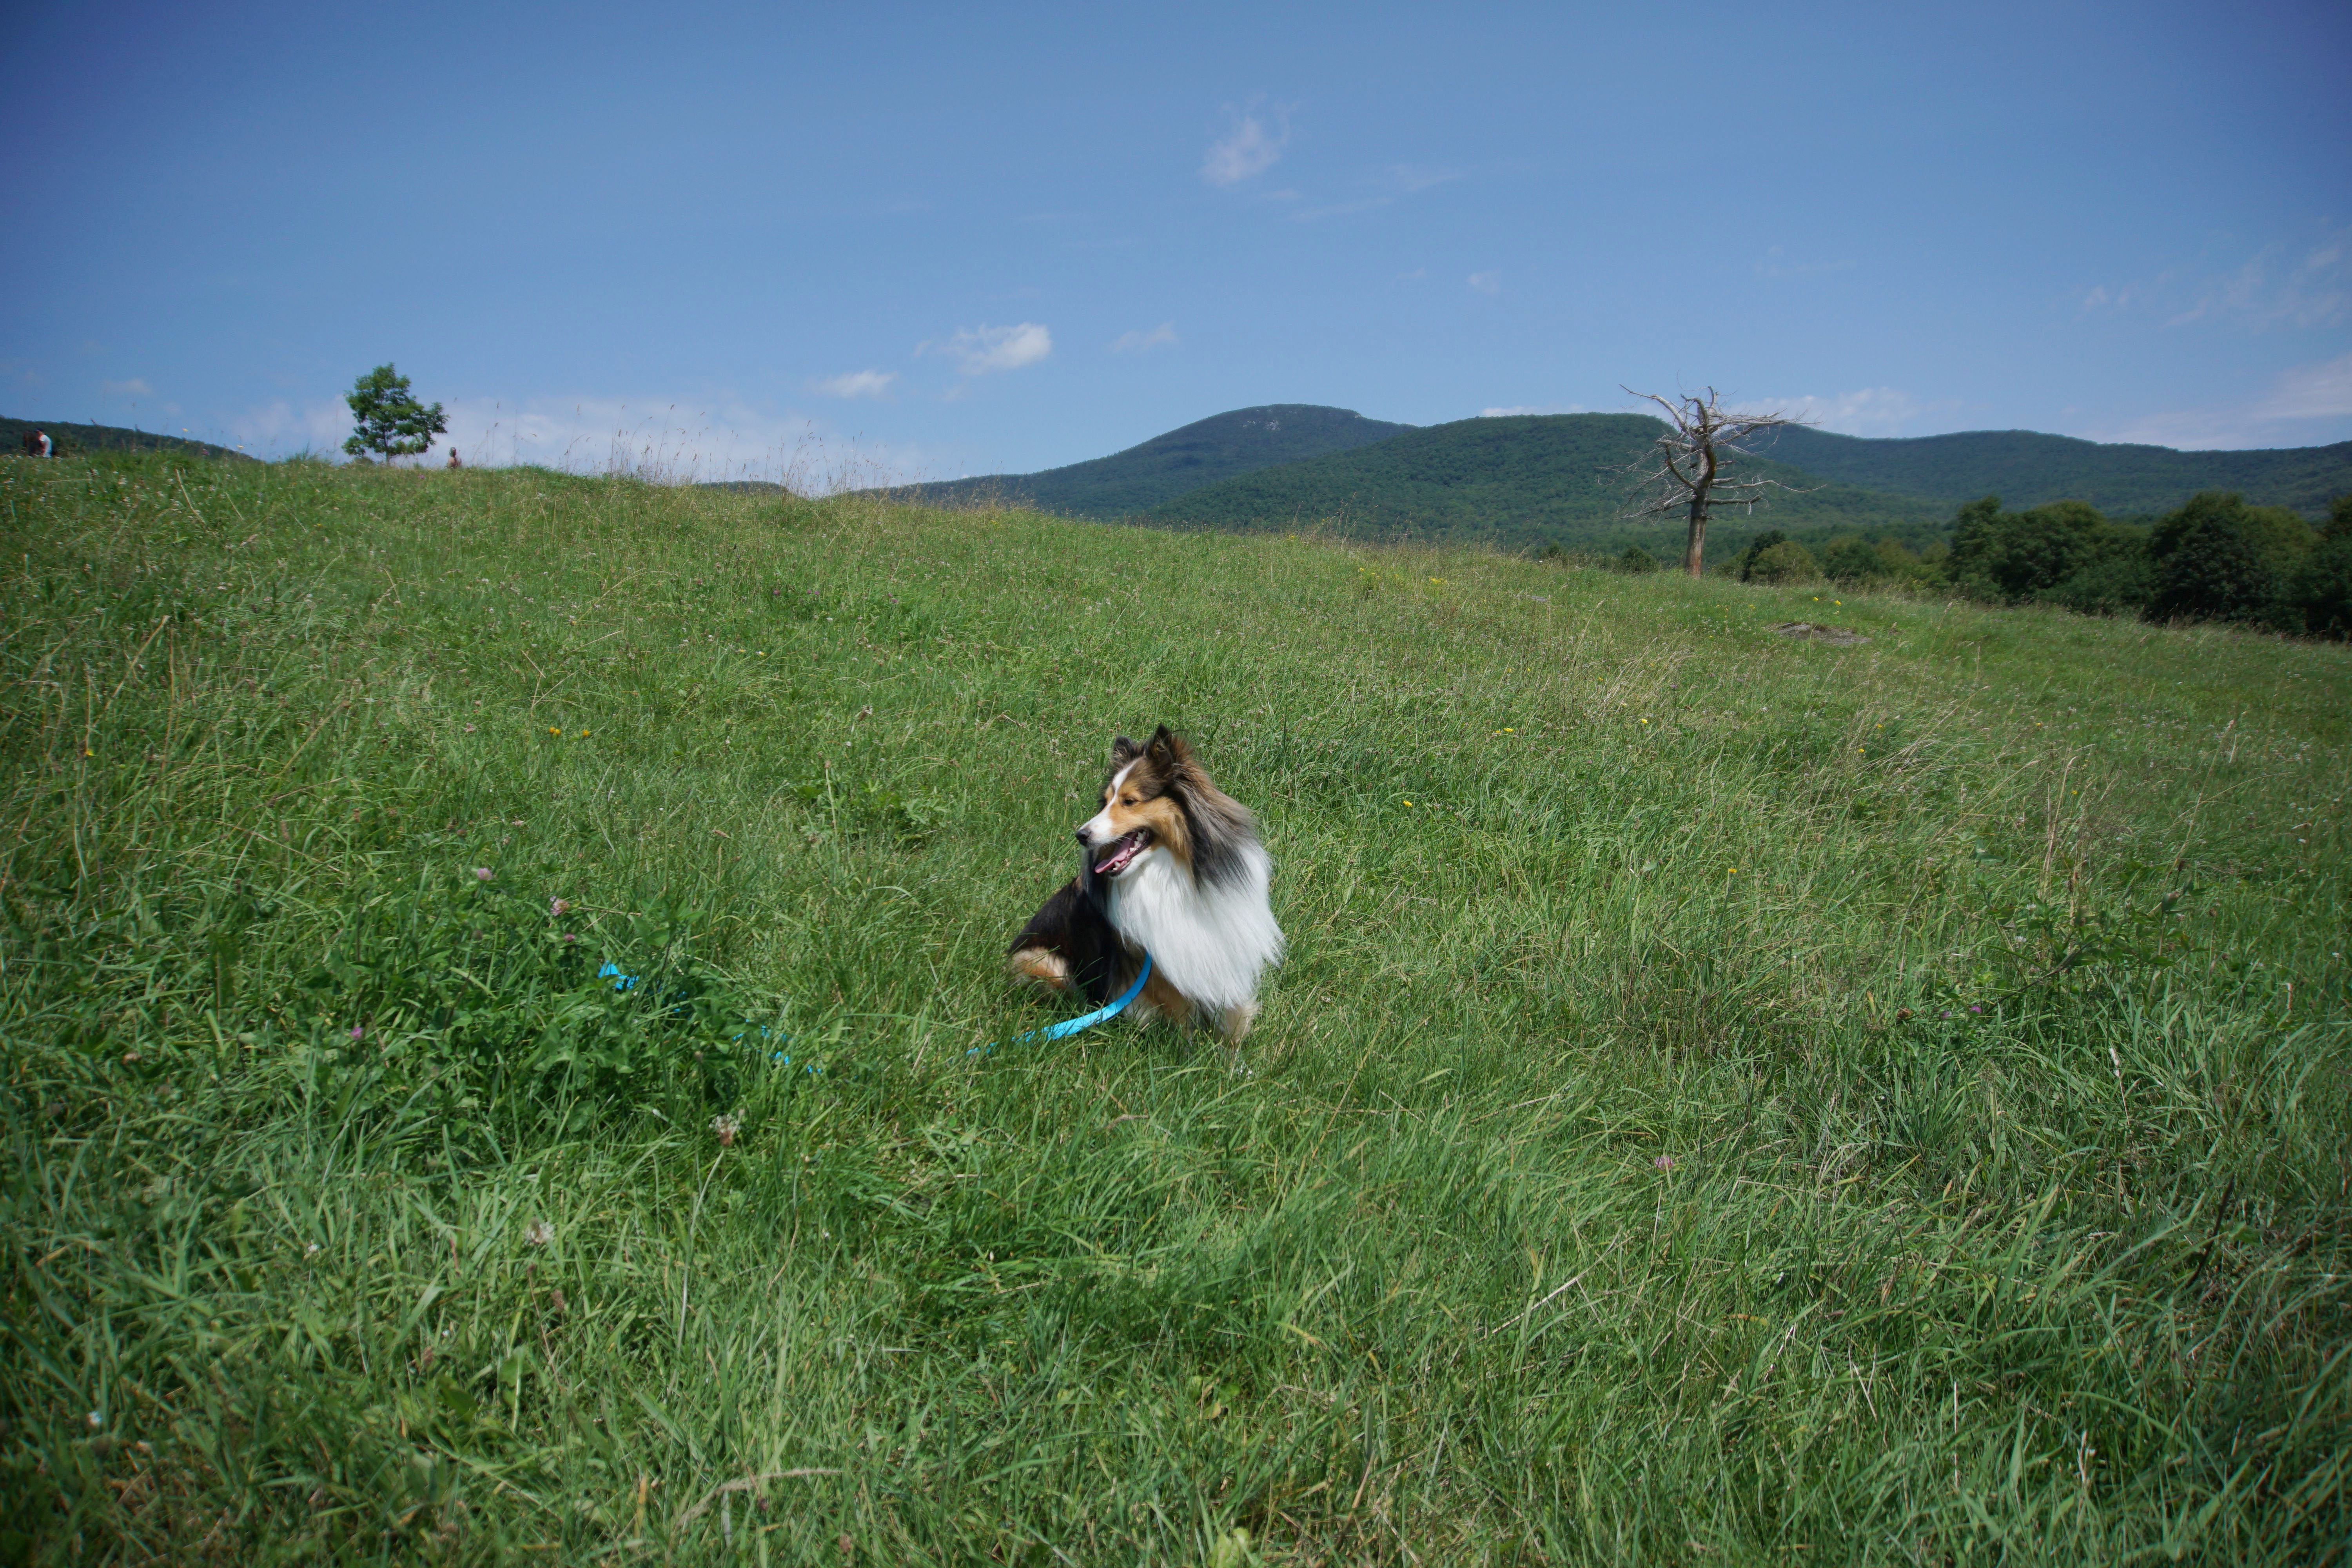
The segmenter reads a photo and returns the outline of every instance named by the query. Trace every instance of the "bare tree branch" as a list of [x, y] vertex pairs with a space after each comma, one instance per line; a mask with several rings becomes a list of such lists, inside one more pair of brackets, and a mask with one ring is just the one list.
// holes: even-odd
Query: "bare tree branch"
[[1714, 507], [1751, 508], [1765, 501], [1772, 489], [1807, 492], [1768, 477], [1727, 480], [1722, 476], [1734, 458], [1758, 455], [1745, 443], [1762, 433], [1809, 422], [1777, 410], [1760, 413], [1727, 412], [1721, 408], [1716, 389], [1709, 386], [1703, 396], [1685, 394], [1672, 402], [1655, 394], [1628, 394], [1659, 405], [1670, 427], [1657, 438], [1653, 458], [1628, 466], [1627, 472], [1648, 468], [1633, 487], [1642, 498], [1624, 516], [1630, 519], [1685, 513], [1689, 528], [1685, 565], [1690, 576], [1701, 576], [1706, 527]]

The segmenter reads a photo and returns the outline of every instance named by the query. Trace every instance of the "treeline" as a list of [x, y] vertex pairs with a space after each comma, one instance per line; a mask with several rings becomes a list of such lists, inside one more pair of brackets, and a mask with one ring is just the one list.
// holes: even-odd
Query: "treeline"
[[[2250, 505], [2238, 493], [2209, 489], [2150, 523], [2111, 520], [2087, 502], [2062, 500], [2011, 512], [1993, 495], [1960, 507], [1948, 538], [1916, 551], [1896, 540], [1847, 535], [1813, 548], [1778, 531], [1766, 531], [1713, 571], [1740, 581], [1780, 584], [1826, 580], [1844, 586], [1907, 586], [2010, 605], [2044, 603], [2084, 614], [2232, 623], [2281, 633], [2342, 638], [2352, 637], [2352, 493], [2337, 496], [2318, 530], [2291, 509]], [[1658, 561], [1638, 546], [1599, 564], [1635, 573], [1658, 569]]]

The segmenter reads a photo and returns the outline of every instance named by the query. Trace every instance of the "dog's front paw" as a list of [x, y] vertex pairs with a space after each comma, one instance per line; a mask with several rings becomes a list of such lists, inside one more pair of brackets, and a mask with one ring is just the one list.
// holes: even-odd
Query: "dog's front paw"
[[1023, 948], [1010, 955], [1010, 968], [1016, 977], [1036, 981], [1056, 991], [1068, 991], [1071, 986], [1071, 972], [1067, 962], [1060, 955], [1044, 948]]

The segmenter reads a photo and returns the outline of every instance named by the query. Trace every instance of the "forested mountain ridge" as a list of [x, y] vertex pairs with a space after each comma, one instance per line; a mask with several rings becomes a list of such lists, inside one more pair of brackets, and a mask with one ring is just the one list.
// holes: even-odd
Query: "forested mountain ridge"
[[[1271, 405], [1218, 414], [1104, 458], [1032, 474], [1001, 474], [905, 487], [895, 493], [927, 505], [998, 504], [1181, 527], [1253, 530], [1327, 525], [1360, 537], [1481, 540], [1507, 548], [1678, 548], [1670, 520], [1632, 520], [1634, 473], [1663, 426], [1641, 414], [1490, 416], [1417, 428], [1319, 405]], [[1781, 484], [1755, 512], [1718, 510], [1713, 538], [1727, 545], [1769, 527], [1815, 539], [1853, 531], [1922, 541], [1943, 533], [1958, 506], [1994, 493], [2013, 508], [2074, 499], [2123, 517], [2168, 511], [2203, 489], [2239, 490], [2251, 504], [2284, 506], [2316, 517], [2333, 495], [2352, 489], [2352, 445], [2254, 451], [2195, 451], [2089, 441], [2028, 431], [1983, 431], [1911, 438], [1865, 438], [1795, 426], [1778, 432], [1739, 467]]]
[[1109, 519], [1140, 513], [1195, 489], [1254, 470], [1375, 443], [1414, 427], [1366, 418], [1351, 410], [1313, 405], [1272, 405], [1230, 411], [1170, 431], [1110, 456], [1031, 474], [1001, 474], [919, 484], [896, 490], [903, 499], [931, 505], [1007, 504], [1066, 515]]
[[[1234, 529], [1332, 526], [1354, 537], [1491, 542], [1505, 548], [1610, 545], [1639, 537], [1674, 549], [1681, 538], [1679, 519], [1631, 520], [1638, 479], [1664, 424], [1643, 414], [1485, 416], [1411, 430], [1373, 445], [1259, 470], [1189, 492], [1143, 513], [1137, 521], [1179, 526]], [[1792, 530], [1913, 531], [1942, 521], [1939, 503], [1828, 480], [1778, 461], [1758, 458], [1742, 461], [1739, 471], [1782, 484], [1751, 520], [1727, 509], [1716, 520], [1740, 534], [1764, 524]]]
[[2352, 490], [2352, 442], [2298, 448], [2186, 451], [2157, 446], [2102, 443], [2024, 430], [1966, 432], [1912, 438], [1870, 438], [1790, 426], [1759, 446], [1760, 452], [1832, 480], [1926, 498], [1949, 508], [1994, 493], [2012, 507], [2030, 507], [2061, 500], [2084, 500], [2111, 514], [2152, 514], [2174, 510], [2200, 490], [2240, 491], [2250, 504], [2284, 506], [2316, 518], [2333, 496]]

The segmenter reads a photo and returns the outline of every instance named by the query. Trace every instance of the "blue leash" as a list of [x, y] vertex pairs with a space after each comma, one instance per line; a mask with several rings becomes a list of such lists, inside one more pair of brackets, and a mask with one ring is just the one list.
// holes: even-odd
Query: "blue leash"
[[[606, 961], [597, 972], [597, 979], [614, 979], [613, 989], [617, 992], [627, 992], [635, 988], [641, 977], [625, 973], [616, 963]], [[791, 1067], [793, 1058], [781, 1048], [769, 1051], [770, 1060], [783, 1066]], [[792, 1037], [785, 1035], [772, 1036], [769, 1028], [761, 1025], [759, 1031], [762, 1040], [772, 1038], [787, 1044]], [[812, 1075], [819, 1073], [822, 1069], [814, 1064], [808, 1064], [803, 1070]], [[737, 1033], [734, 1038], [740, 1042], [748, 1031]]]
[[[1124, 1011], [1139, 994], [1153, 970], [1152, 959], [1147, 951], [1139, 974], [1125, 993], [1108, 1004], [1087, 1015], [1015, 1037], [1003, 1044], [1015, 1045], [1058, 1040], [1108, 1020]], [[613, 979], [614, 991], [635, 990], [639, 977], [625, 973], [617, 965], [608, 961], [599, 969], [597, 979]], [[770, 1052], [771, 1059], [789, 1067], [793, 1058], [780, 1049]], [[969, 1049], [968, 1056], [993, 1053], [995, 1044]], [[813, 1074], [821, 1070], [812, 1063], [804, 1069]], [[764, 1026], [760, 1031], [763, 1038], [771, 1036]]]
[[[1152, 962], [1148, 951], [1144, 955], [1141, 970], [1133, 983], [1123, 994], [1108, 1004], [1082, 1016], [1024, 1034], [1003, 1043], [1007, 1046], [1056, 1040], [1084, 1030], [1117, 1016], [1137, 998], [1152, 971]], [[995, 1044], [969, 1049], [967, 1056], [988, 1054], [997, 1048]]]

